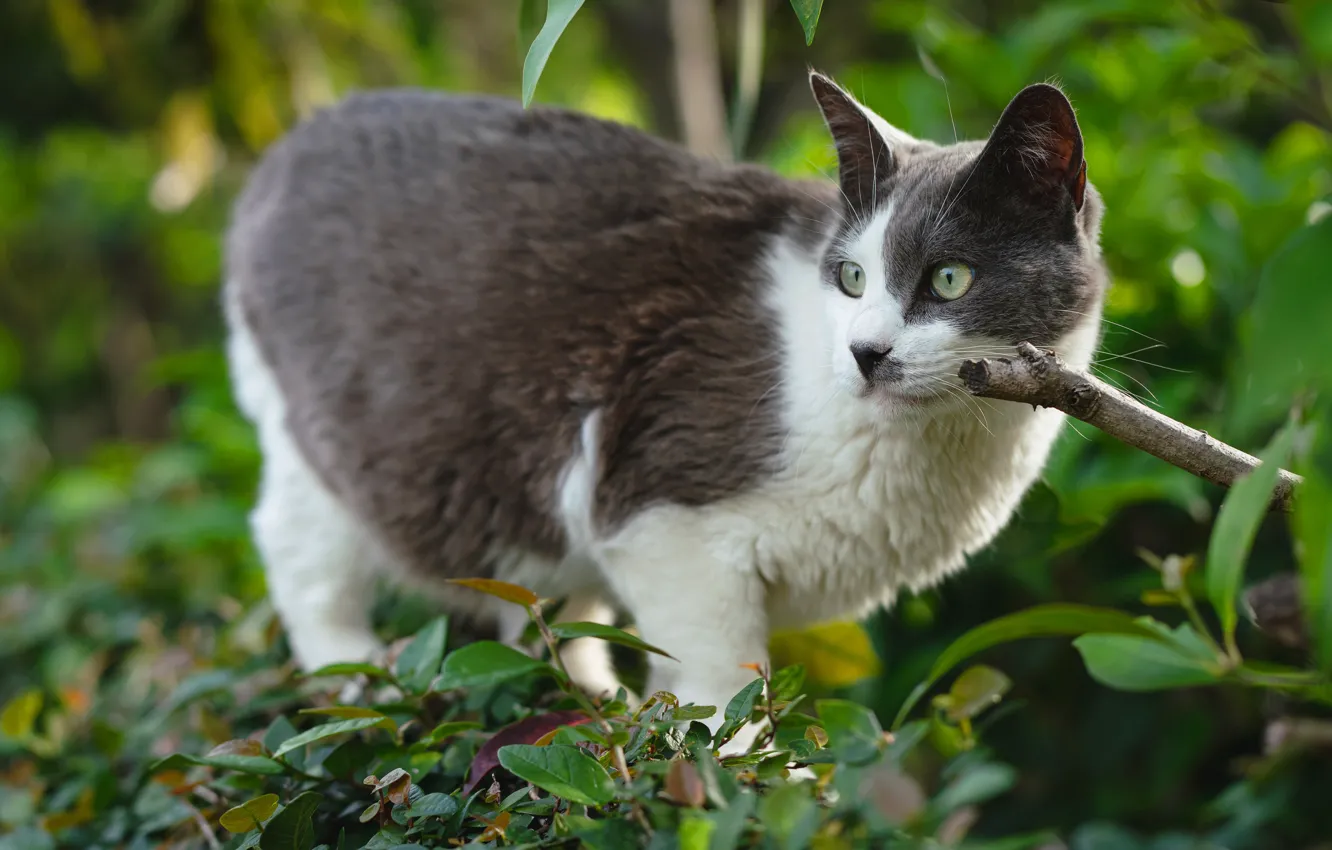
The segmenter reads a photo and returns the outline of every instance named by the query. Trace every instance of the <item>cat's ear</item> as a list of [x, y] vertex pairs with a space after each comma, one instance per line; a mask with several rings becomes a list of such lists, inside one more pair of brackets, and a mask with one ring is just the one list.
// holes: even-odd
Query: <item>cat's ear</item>
[[909, 135], [893, 127], [858, 101], [824, 74], [810, 71], [810, 86], [835, 144], [838, 157], [839, 182], [846, 200], [856, 215], [870, 214], [875, 200], [881, 193], [877, 190], [893, 173], [898, 163], [895, 151], [918, 142]]
[[1051, 198], [1066, 193], [1072, 198], [1075, 210], [1082, 209], [1086, 187], [1086, 163], [1084, 159], [1082, 135], [1071, 103], [1057, 87], [1047, 84], [1035, 84], [1025, 88], [1012, 99], [993, 130], [978, 165], [994, 177], [1013, 183], [1033, 196]]

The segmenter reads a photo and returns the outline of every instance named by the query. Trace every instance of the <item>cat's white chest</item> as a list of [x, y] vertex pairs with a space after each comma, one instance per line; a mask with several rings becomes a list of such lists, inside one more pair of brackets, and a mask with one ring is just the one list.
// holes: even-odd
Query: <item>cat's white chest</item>
[[926, 588], [962, 566], [967, 556], [988, 543], [1005, 524], [1041, 466], [1058, 427], [1058, 415], [1007, 405], [984, 410], [984, 422], [963, 409], [930, 421], [884, 423], [850, 422], [802, 437], [786, 473], [728, 507], [731, 514], [713, 527], [732, 524], [736, 549], [751, 546], [753, 564], [769, 586], [768, 609], [776, 627], [834, 618], [862, 616], [878, 605], [889, 603], [900, 588]]

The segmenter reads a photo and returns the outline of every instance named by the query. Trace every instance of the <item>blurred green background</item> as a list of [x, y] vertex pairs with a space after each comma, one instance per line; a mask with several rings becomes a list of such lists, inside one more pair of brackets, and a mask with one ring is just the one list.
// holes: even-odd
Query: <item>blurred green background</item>
[[[190, 674], [271, 651], [278, 639], [244, 523], [258, 468], [253, 436], [231, 403], [220, 342], [220, 243], [231, 201], [260, 152], [294, 122], [351, 89], [400, 84], [518, 94], [523, 54], [517, 0], [6, 0], [0, 7], [0, 523], [0, 701], [36, 686], [59, 708], [52, 734], [73, 772]], [[1237, 357], [1262, 266], [1297, 229], [1332, 212], [1332, 2], [827, 0], [817, 38], [809, 48], [786, 0], [770, 0], [762, 88], [745, 154], [794, 176], [828, 172], [833, 155], [804, 82], [808, 64], [832, 73], [895, 125], [938, 141], [984, 136], [1010, 97], [1027, 82], [1058, 79], [1078, 108], [1090, 171], [1107, 204], [1103, 242], [1114, 277], [1098, 374], [1169, 413], [1251, 452], [1263, 445], [1283, 411], [1251, 415]], [[1262, 752], [1265, 720], [1281, 709], [1269, 695], [1220, 689], [1133, 695], [1095, 685], [1067, 644], [1031, 641], [1000, 650], [991, 661], [1017, 682], [1007, 711], [988, 720], [986, 743], [1021, 776], [1015, 789], [987, 810], [986, 831], [1098, 824], [1154, 833], [1227, 821], [1239, 846], [1297, 846], [1328, 822], [1332, 772], [1326, 761], [1289, 766], [1261, 785], [1234, 785], [1245, 760]], [[888, 718], [950, 639], [976, 623], [1043, 601], [1079, 601], [1130, 609], [1159, 580], [1138, 555], [1201, 552], [1221, 491], [1083, 426], [1067, 431], [1046, 474], [1005, 536], [961, 577], [868, 625], [883, 673], [846, 690]], [[555, 49], [536, 96], [679, 137], [665, 2], [589, 0]], [[1281, 521], [1260, 532], [1250, 576], [1292, 568], [1291, 543]], [[731, 91], [737, 3], [716, 2], [726, 90]], [[0, 806], [0, 832], [32, 815], [25, 796], [10, 792]], [[424, 612], [386, 605], [386, 630], [402, 635]], [[166, 723], [144, 746], [164, 755], [181, 739]], [[16, 762], [0, 778], [11, 791], [37, 781]], [[1250, 633], [1245, 640], [1274, 659], [1285, 657]]]

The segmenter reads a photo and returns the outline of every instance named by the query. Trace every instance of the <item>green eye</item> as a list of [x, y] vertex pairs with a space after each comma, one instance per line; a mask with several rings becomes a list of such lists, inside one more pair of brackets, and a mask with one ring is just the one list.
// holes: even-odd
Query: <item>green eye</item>
[[952, 301], [962, 297], [970, 289], [974, 276], [973, 268], [963, 263], [950, 261], [935, 266], [932, 272], [930, 280], [931, 291], [941, 300]]
[[855, 298], [861, 297], [865, 291], [866, 283], [866, 276], [862, 267], [853, 262], [843, 261], [839, 267], [839, 286], [848, 295]]

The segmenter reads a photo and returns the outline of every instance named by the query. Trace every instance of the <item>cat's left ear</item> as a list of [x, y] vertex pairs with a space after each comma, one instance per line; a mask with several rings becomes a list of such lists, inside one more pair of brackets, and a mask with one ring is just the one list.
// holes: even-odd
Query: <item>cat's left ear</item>
[[1075, 210], [1082, 210], [1086, 188], [1086, 169], [1081, 132], [1071, 103], [1059, 89], [1049, 84], [1035, 84], [1025, 88], [1014, 97], [998, 121], [980, 158], [980, 165], [996, 176], [1016, 183], [1031, 194], [1048, 198], [1066, 193], [1072, 198]]
[[817, 72], [810, 72], [810, 83], [812, 91], [833, 139], [838, 155], [839, 182], [847, 202], [857, 216], [870, 215], [875, 200], [884, 194], [877, 190], [896, 170], [902, 149], [920, 142], [889, 124], [826, 76]]

